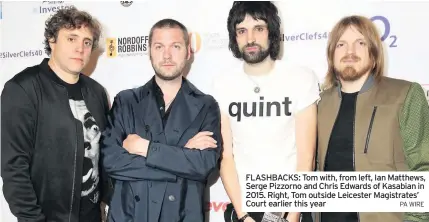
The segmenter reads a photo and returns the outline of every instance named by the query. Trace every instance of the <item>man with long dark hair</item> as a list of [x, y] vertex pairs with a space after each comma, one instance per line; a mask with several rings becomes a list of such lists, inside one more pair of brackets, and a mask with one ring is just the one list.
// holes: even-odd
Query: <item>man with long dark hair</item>
[[[248, 173], [262, 172], [267, 173], [306, 171], [312, 171], [314, 166], [316, 139], [316, 103], [319, 98], [318, 78], [308, 69], [294, 65], [286, 61], [279, 61], [280, 45], [280, 30], [281, 20], [279, 16], [277, 7], [271, 2], [234, 2], [229, 14], [227, 24], [229, 35], [229, 47], [235, 57], [244, 61], [241, 66], [215, 78], [213, 94], [220, 104], [222, 120], [222, 135], [224, 143], [224, 149], [221, 162], [220, 175], [226, 191], [232, 203], [227, 208], [225, 215], [225, 221], [242, 221], [249, 222], [262, 220], [264, 213], [249, 213], [243, 212], [241, 204], [242, 199], [241, 192], [245, 185], [244, 181], [240, 181], [239, 176]], [[291, 222], [299, 222], [301, 217], [300, 213], [284, 213], [286, 219]], [[311, 215], [303, 214], [303, 221], [311, 221]]]
[[99, 164], [99, 140], [106, 123], [106, 117], [109, 107], [107, 95], [103, 87], [97, 82], [81, 73], [82, 69], [88, 64], [91, 54], [98, 46], [101, 26], [92, 16], [74, 8], [60, 10], [47, 20], [45, 30], [45, 51], [50, 58], [46, 58], [38, 65], [27, 68], [16, 75], [5, 84], [1, 97], [1, 174], [4, 183], [3, 188], [4, 195], [12, 213], [19, 221], [38, 222], [52, 221], [91, 222], [102, 221], [104, 205], [100, 202], [108, 202], [108, 181]]

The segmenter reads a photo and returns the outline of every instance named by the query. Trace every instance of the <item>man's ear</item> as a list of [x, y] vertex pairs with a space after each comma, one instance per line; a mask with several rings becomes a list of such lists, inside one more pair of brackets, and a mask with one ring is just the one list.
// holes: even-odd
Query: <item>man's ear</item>
[[192, 51], [191, 44], [190, 42], [187, 46], [187, 60], [189, 60], [191, 56], [191, 53], [194, 53]]
[[54, 50], [56, 45], [56, 41], [55, 37], [53, 37], [48, 40], [50, 48], [52, 49], [50, 50]]

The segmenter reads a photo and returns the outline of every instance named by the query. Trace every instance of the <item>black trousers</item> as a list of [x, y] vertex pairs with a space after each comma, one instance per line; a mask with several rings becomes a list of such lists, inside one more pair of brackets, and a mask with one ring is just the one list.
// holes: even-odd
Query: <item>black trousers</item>
[[[231, 202], [230, 204], [228, 204], [224, 213], [224, 218], [225, 222], [237, 222], [238, 220], [238, 218], [233, 206]], [[259, 222], [262, 220], [264, 213], [262, 212], [248, 212], [249, 216], [257, 222]], [[305, 213], [301, 213], [302, 217], [302, 218], [301, 222], [313, 222], [313, 220], [311, 214], [306, 212]], [[287, 216], [287, 212], [284, 217], [285, 219]]]

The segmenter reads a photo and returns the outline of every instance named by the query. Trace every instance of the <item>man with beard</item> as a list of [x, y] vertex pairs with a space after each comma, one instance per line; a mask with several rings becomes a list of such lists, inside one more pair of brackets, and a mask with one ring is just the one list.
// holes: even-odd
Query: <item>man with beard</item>
[[[276, 6], [270, 2], [234, 2], [229, 14], [227, 24], [229, 35], [229, 47], [235, 57], [244, 60], [239, 67], [215, 78], [213, 89], [213, 93], [220, 105], [222, 122], [223, 152], [220, 170], [220, 175], [226, 191], [232, 203], [228, 205], [224, 215], [227, 222], [234, 221], [242, 221], [249, 222], [262, 220], [264, 213], [260, 212], [247, 213], [243, 211], [241, 191], [245, 190], [245, 182], [240, 180], [248, 173], [284, 173], [300, 171], [313, 171], [316, 143], [316, 104], [319, 98], [318, 79], [311, 70], [296, 66], [286, 61], [279, 61], [280, 41], [280, 20]], [[291, 222], [299, 222], [301, 213], [285, 213], [284, 218]], [[302, 221], [312, 221], [310, 214], [303, 213]]]
[[[327, 48], [328, 70], [324, 88], [318, 108], [318, 170], [323, 171], [429, 171], [429, 108], [422, 87], [417, 83], [385, 77], [383, 48], [378, 31], [370, 19], [360, 16], [350, 16], [342, 19], [335, 25], [330, 35]], [[339, 213], [322, 213], [317, 222], [378, 222], [429, 221], [429, 213], [387, 213], [367, 212], [363, 213], [349, 212]]]
[[191, 55], [188, 32], [185, 26], [176, 20], [165, 19], [158, 22], [152, 27], [149, 37], [150, 59], [155, 72], [154, 77], [142, 87], [122, 91], [115, 98], [108, 119], [107, 130], [103, 133], [102, 146], [102, 160], [107, 173], [115, 180], [115, 187], [109, 210], [109, 221], [167, 222], [172, 221], [180, 221], [189, 222], [204, 221], [204, 205], [203, 196], [207, 181], [207, 177], [217, 165], [221, 150], [220, 119], [219, 107], [212, 96], [204, 94], [183, 77], [185, 68]]

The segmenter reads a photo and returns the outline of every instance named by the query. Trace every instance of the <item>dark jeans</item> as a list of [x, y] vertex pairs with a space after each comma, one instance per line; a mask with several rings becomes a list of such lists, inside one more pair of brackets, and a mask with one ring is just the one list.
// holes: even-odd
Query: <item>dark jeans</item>
[[[225, 222], [237, 222], [238, 220], [237, 215], [233, 207], [232, 203], [231, 203], [229, 204], [228, 204], [226, 209], [224, 213], [224, 218]], [[248, 212], [249, 216], [257, 222], [259, 222], [262, 220], [264, 213], [262, 212]], [[302, 217], [302, 218], [301, 222], [313, 222], [313, 220], [311, 214], [306, 212], [305, 213], [301, 213]], [[287, 216], [287, 212], [285, 215], [285, 219]]]

